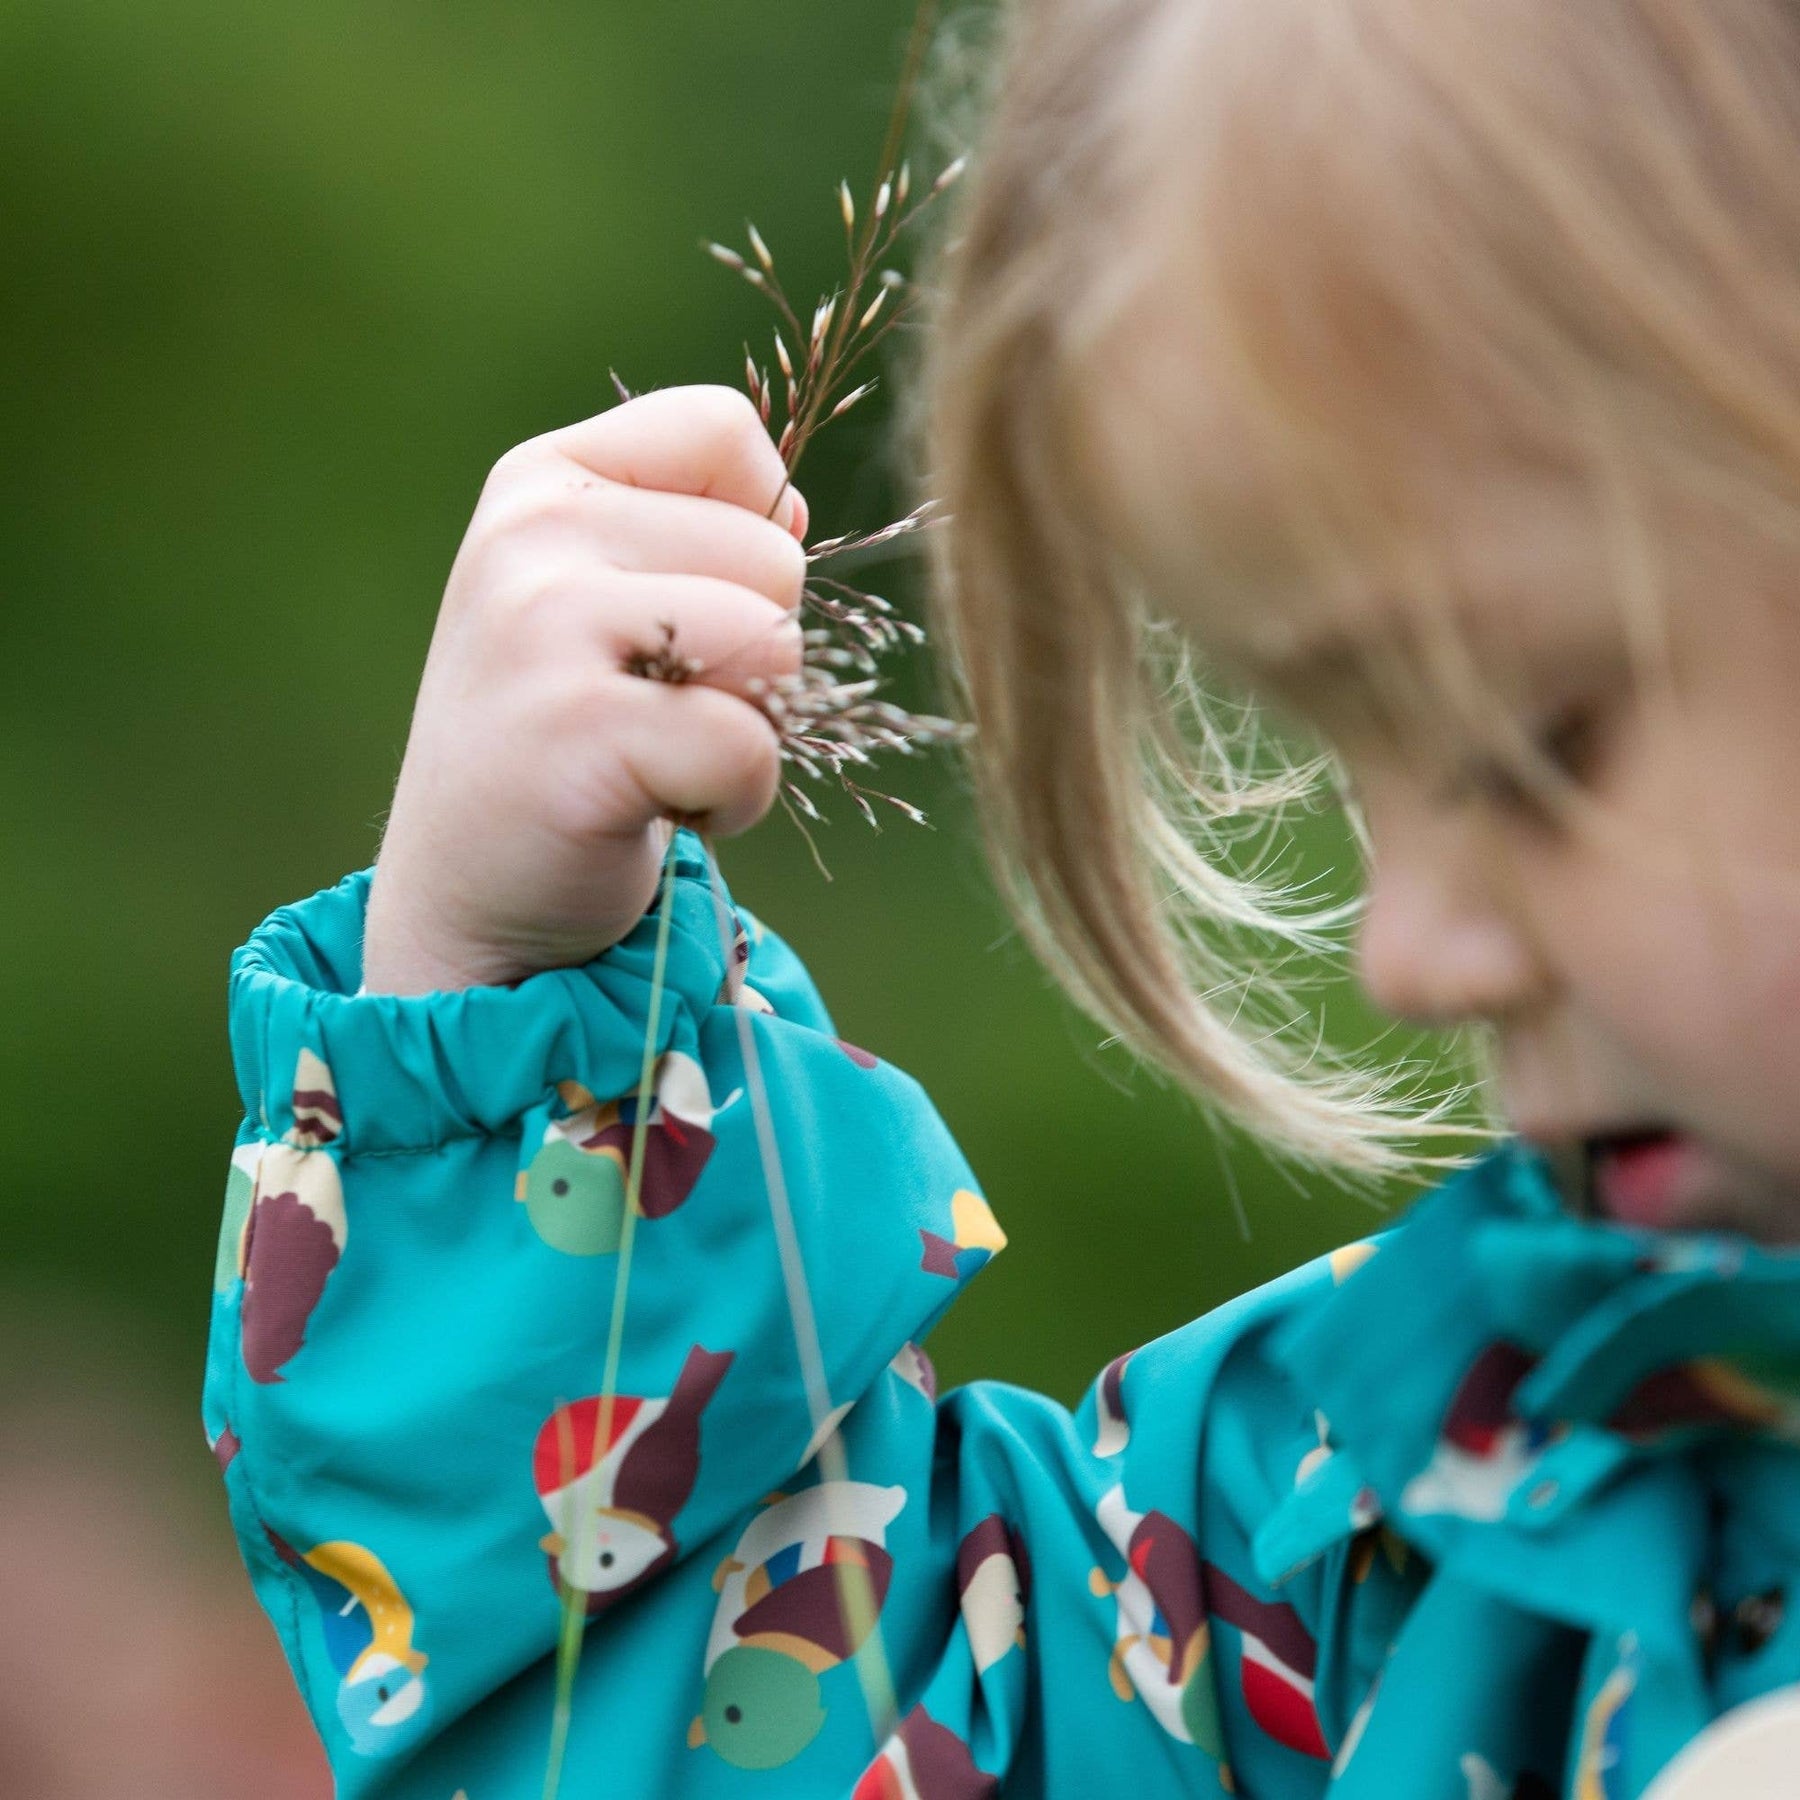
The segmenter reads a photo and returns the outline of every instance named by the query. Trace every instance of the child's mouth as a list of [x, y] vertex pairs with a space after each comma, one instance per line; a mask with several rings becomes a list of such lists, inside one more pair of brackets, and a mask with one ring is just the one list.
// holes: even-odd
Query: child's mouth
[[1570, 1209], [1581, 1216], [1602, 1216], [1639, 1228], [1663, 1231], [1733, 1231], [1770, 1244], [1800, 1245], [1800, 1188], [1692, 1134], [1662, 1125], [1601, 1132], [1566, 1142], [1550, 1156]]
[[1711, 1160], [1695, 1138], [1669, 1129], [1645, 1129], [1592, 1137], [1586, 1143], [1591, 1194], [1599, 1210], [1624, 1223], [1650, 1229], [1669, 1229], [1684, 1223], [1684, 1217], [1713, 1185]]

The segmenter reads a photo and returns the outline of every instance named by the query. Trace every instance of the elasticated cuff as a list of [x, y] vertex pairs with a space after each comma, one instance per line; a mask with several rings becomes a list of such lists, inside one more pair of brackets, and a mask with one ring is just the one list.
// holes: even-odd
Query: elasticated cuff
[[[276, 911], [233, 957], [229, 992], [235, 1074], [247, 1114], [275, 1137], [294, 1127], [294, 1084], [302, 1050], [320, 1059], [332, 1073], [344, 1117], [339, 1147], [346, 1156], [427, 1149], [457, 1139], [506, 1131], [559, 1081], [573, 1076], [600, 1093], [627, 1092], [639, 1076], [649, 1011], [657, 924], [654, 908], [621, 941], [585, 967], [541, 973], [517, 984], [407, 997], [360, 994], [363, 929], [372, 871], [364, 870], [309, 899]], [[659, 1052], [692, 1033], [725, 982], [725, 967], [705, 862], [695, 848], [678, 854], [669, 957], [655, 1047]]]

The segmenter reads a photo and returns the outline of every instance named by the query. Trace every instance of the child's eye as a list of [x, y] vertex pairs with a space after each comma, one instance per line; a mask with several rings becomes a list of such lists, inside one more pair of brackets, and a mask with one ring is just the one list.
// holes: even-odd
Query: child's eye
[[1481, 756], [1469, 760], [1452, 784], [1447, 797], [1454, 803], [1474, 799], [1537, 824], [1557, 823], [1559, 793], [1567, 787], [1588, 788], [1596, 777], [1601, 745], [1601, 719], [1597, 708], [1586, 703], [1563, 710], [1531, 735], [1524, 756]]

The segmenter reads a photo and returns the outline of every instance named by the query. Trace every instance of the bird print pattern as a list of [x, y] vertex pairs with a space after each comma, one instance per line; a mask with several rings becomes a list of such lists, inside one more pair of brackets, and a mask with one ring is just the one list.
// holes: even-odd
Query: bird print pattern
[[821, 1678], [853, 1656], [878, 1620], [894, 1567], [885, 1543], [887, 1531], [907, 1502], [904, 1488], [825, 1481], [775, 1498], [755, 1515], [714, 1575], [718, 1601], [705, 1658], [704, 1702], [689, 1731], [690, 1747], [706, 1745], [727, 1762], [747, 1769], [768, 1769], [790, 1762], [813, 1740], [825, 1722], [827, 1707]]
[[734, 1361], [731, 1352], [715, 1353], [696, 1346], [689, 1351], [673, 1389], [666, 1397], [590, 1396], [556, 1409], [540, 1428], [534, 1448], [534, 1481], [550, 1529], [539, 1541], [550, 1559], [553, 1584], [580, 1592], [589, 1615], [596, 1614], [654, 1576], [679, 1554], [674, 1523], [691, 1494], [700, 1470], [701, 1418]]
[[424, 1674], [429, 1658], [414, 1646], [414, 1613], [385, 1566], [373, 1552], [351, 1541], [320, 1544], [303, 1554], [271, 1530], [267, 1535], [278, 1558], [302, 1579], [314, 1602], [326, 1653], [339, 1678], [336, 1700], [339, 1717], [357, 1754], [374, 1757], [393, 1755], [428, 1723], [428, 1695]]
[[[710, 1800], [1080, 1800], [1233, 1793], [1261, 1800], [1652, 1800], [1659, 1774], [1735, 1700], [1800, 1685], [1794, 1551], [1766, 1522], [1800, 1515], [1800, 1259], [1723, 1239], [1660, 1243], [1567, 1215], [1533, 1154], [1506, 1144], [1413, 1206], [1402, 1221], [1112, 1360], [1078, 1410], [995, 1381], [940, 1388], [921, 1343], [1005, 1239], [969, 1165], [918, 1083], [842, 1037], [792, 951], [746, 916], [727, 959], [699, 847], [677, 860], [635, 1271], [620, 1310], [616, 1259], [656, 919], [568, 979], [403, 1001], [354, 994], [367, 878], [285, 911], [238, 956], [233, 1025], [245, 1112], [218, 1243], [203, 1418], [251, 1577], [302, 1683], [345, 1800], [494, 1800], [541, 1791], [563, 1641], [577, 1627], [563, 1795]], [[795, 1241], [777, 1242], [742, 1057], [740, 1025], [760, 1047]], [[1699, 1646], [1684, 1572], [1714, 1553], [1746, 1575], [1721, 1612], [1749, 1622]], [[783, 1276], [790, 1249], [803, 1267], [818, 1366], [807, 1364]]]
[[[623, 1233], [638, 1106], [636, 1093], [603, 1104], [579, 1082], [563, 1081], [536, 1132], [526, 1136], [537, 1145], [516, 1178], [515, 1195], [538, 1238], [552, 1248], [573, 1256], [611, 1255], [619, 1249]], [[657, 1062], [645, 1135], [638, 1204], [641, 1217], [657, 1220], [671, 1215], [690, 1198], [713, 1152], [715, 1109], [704, 1072], [694, 1058], [672, 1049]]]
[[968, 1744], [919, 1705], [908, 1713], [874, 1762], [867, 1768], [852, 1791], [851, 1800], [997, 1800], [1000, 1791], [997, 1777], [978, 1767]]
[[243, 1363], [254, 1381], [273, 1384], [304, 1343], [310, 1321], [342, 1256], [349, 1233], [339, 1166], [332, 1148], [342, 1133], [343, 1118], [331, 1072], [321, 1058], [303, 1048], [298, 1055], [292, 1106], [294, 1123], [279, 1141], [261, 1144], [242, 1165], [234, 1159], [234, 1180], [243, 1172], [250, 1177], [236, 1257], [243, 1286], [239, 1316]]

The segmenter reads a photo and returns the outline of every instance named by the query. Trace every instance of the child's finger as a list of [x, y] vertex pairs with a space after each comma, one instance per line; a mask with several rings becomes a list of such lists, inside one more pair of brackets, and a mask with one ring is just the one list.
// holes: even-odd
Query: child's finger
[[608, 696], [607, 756], [620, 762], [633, 780], [664, 813], [699, 819], [723, 837], [746, 830], [764, 815], [775, 799], [781, 768], [777, 735], [765, 717], [738, 698], [705, 686], [663, 687], [635, 682], [624, 696]]
[[799, 604], [806, 574], [806, 556], [798, 540], [774, 523], [723, 501], [671, 492], [638, 490], [599, 480], [576, 495], [574, 517], [603, 537], [606, 560], [615, 567], [641, 574], [706, 576], [737, 583], [789, 611]]
[[755, 408], [744, 395], [725, 387], [689, 387], [656, 391], [540, 440], [592, 472], [628, 485], [720, 499], [766, 516], [775, 506], [774, 520], [789, 531], [799, 514], [784, 465]]
[[647, 576], [623, 575], [609, 583], [599, 615], [599, 628], [608, 651], [621, 668], [640, 674], [648, 664], [672, 664], [677, 678], [754, 699], [758, 687], [799, 673], [803, 652], [801, 623], [790, 612], [745, 587], [703, 575]]

